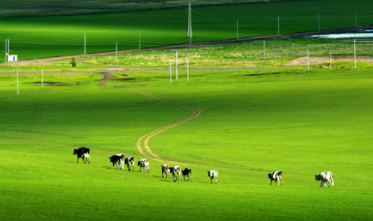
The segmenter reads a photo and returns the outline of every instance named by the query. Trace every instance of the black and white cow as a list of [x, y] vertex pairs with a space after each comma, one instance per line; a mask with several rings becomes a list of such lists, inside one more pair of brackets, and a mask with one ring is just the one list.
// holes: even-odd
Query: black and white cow
[[212, 180], [215, 179], [215, 184], [217, 184], [218, 176], [218, 171], [216, 170], [212, 170], [208, 171], [208, 176], [209, 176], [211, 180], [211, 185], [213, 183]]
[[118, 169], [123, 169], [124, 165], [124, 155], [122, 154], [118, 154], [114, 155], [110, 157], [109, 158], [113, 165], [113, 169], [117, 168]]
[[179, 183], [180, 181], [181, 174], [181, 170], [180, 166], [175, 166], [170, 168], [170, 173], [172, 174], [174, 182], [176, 182], [177, 178], [179, 179]]
[[138, 166], [140, 166], [140, 171], [141, 173], [141, 169], [142, 167], [145, 173], [147, 170], [148, 174], [150, 172], [149, 167], [149, 160], [147, 159], [140, 159], [142, 160], [138, 161]]
[[90, 154], [88, 153], [84, 153], [82, 157], [83, 161], [83, 163], [87, 163], [87, 161], [90, 165]]
[[326, 183], [328, 182], [329, 184], [329, 188], [332, 187], [334, 187], [334, 184], [333, 173], [329, 171], [325, 172], [323, 172], [319, 174], [315, 175], [315, 180], [320, 181], [321, 181], [320, 186], [321, 188], [322, 186], [326, 187]]
[[165, 164], [163, 164], [162, 166], [161, 164], [162, 172], [162, 176], [163, 178], [167, 178], [167, 174], [170, 178], [170, 169], [169, 165]]
[[281, 186], [283, 184], [282, 173], [282, 171], [274, 171], [276, 172], [268, 173], [268, 177], [270, 180], [270, 185], [272, 185], [272, 181], [274, 180], [278, 185], [278, 187], [281, 182]]
[[128, 171], [131, 171], [131, 166], [134, 172], [134, 164], [135, 160], [133, 156], [127, 156], [129, 157], [125, 158], [125, 164], [127, 165]]
[[77, 164], [79, 160], [79, 158], [83, 158], [83, 163], [84, 161], [83, 154], [87, 153], [90, 154], [90, 149], [85, 147], [81, 147], [78, 149], [74, 149], [73, 155], [77, 154], [75, 155], [77, 155]]
[[185, 176], [187, 176], [187, 181], [189, 181], [189, 177], [190, 178], [192, 182], [192, 170], [189, 168], [185, 168], [182, 172], [183, 178], [184, 176], [184, 182], [185, 180]]

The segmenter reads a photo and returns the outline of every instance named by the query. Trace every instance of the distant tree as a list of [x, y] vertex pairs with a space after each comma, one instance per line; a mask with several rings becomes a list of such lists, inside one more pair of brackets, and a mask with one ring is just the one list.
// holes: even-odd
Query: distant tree
[[76, 60], [75, 62], [75, 57], [72, 57], [71, 61], [69, 62], [72, 66], [74, 68], [77, 64]]

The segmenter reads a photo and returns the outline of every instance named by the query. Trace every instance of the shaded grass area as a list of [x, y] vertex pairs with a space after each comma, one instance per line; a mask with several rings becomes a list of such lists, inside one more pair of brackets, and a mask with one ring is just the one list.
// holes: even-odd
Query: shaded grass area
[[[86, 53], [114, 51], [117, 42], [119, 50], [146, 48], [168, 45], [190, 43], [187, 34], [188, 14], [185, 7], [180, 9], [140, 11], [121, 13], [97, 14], [73, 16], [23, 17], [1, 18], [0, 39], [10, 39], [11, 45], [11, 54], [17, 54], [20, 60], [66, 55], [84, 54], [84, 34], [86, 34]], [[305, 1], [215, 6], [196, 8], [193, 12], [193, 35], [192, 42], [203, 42], [226, 39], [235, 39], [237, 35], [237, 20], [239, 20], [239, 38], [246, 37], [272, 35], [278, 35], [278, 16], [280, 16], [280, 34], [318, 30], [317, 14], [321, 13], [321, 30], [350, 27], [355, 27], [355, 12], [357, 12], [357, 26], [371, 24], [371, 14], [368, 7], [364, 7], [370, 3], [366, 0], [347, 1], [340, 5], [338, 1], [330, 0], [328, 1]], [[0, 50], [4, 51], [5, 44], [1, 44]], [[140, 32], [140, 43], [139, 40], [139, 28]]]
[[[144, 79], [141, 72], [123, 77], [136, 78], [132, 81], [108, 81], [104, 84], [96, 84], [101, 77], [97, 74], [51, 75], [46, 79], [51, 82], [62, 82], [72, 86], [61, 87], [51, 86], [42, 87], [29, 83], [40, 81], [39, 77], [34, 75], [21, 75], [20, 95], [15, 95], [14, 76], [0, 76], [0, 107], [2, 111], [0, 133], [0, 151], [2, 158], [0, 165], [0, 202], [1, 218], [5, 220], [21, 219], [34, 220], [42, 218], [54, 220], [75, 220], [79, 218], [98, 220], [110, 218], [114, 220], [131, 219], [174, 220], [176, 216], [181, 219], [200, 220], [232, 219], [241, 220], [253, 219], [258, 220], [313, 220], [321, 214], [327, 220], [370, 220], [373, 215], [370, 209], [372, 202], [371, 177], [366, 176], [373, 166], [369, 158], [372, 153], [371, 139], [372, 129], [372, 77], [369, 69], [312, 70], [308, 73], [300, 69], [264, 70], [217, 72], [196, 72], [188, 82], [184, 75], [171, 85], [158, 73], [149, 73]], [[150, 131], [188, 116], [189, 111], [180, 107], [147, 98], [133, 92], [122, 90], [127, 87], [134, 88], [162, 97], [203, 109], [203, 114], [189, 123], [176, 127], [157, 136], [150, 140], [150, 146], [157, 155], [180, 161], [187, 160], [191, 163], [181, 163], [180, 167], [190, 167], [193, 171], [193, 182], [174, 183], [169, 179], [161, 179], [160, 162], [150, 161], [150, 174], [112, 170], [108, 157], [118, 153], [135, 156], [136, 160], [142, 158], [135, 146], [137, 139]], [[334, 171], [336, 188], [332, 189], [319, 188], [319, 183], [314, 180], [314, 174], [327, 170]], [[91, 165], [76, 163], [76, 157], [72, 155], [73, 149], [82, 146], [91, 147]], [[270, 187], [266, 173], [281, 169], [284, 173], [284, 187]], [[219, 169], [219, 184], [210, 185], [206, 170]], [[15, 157], [22, 154], [22, 161]], [[75, 82], [83, 82], [79, 87]], [[83, 204], [86, 210], [80, 211]]]
[[[137, 11], [138, 10], [151, 10], [164, 8], [168, 9], [178, 7], [185, 7], [188, 3], [184, 1], [143, 0], [139, 0], [135, 1], [131, 0], [100, 0], [96, 1], [86, 0], [55, 0], [51, 1], [41, 0], [5, 0], [0, 3], [1, 10], [0, 11], [0, 16], [36, 16], [59, 15], [65, 15], [69, 16], [79, 14], [105, 13], [112, 12]], [[190, 3], [194, 6], [211, 5], [232, 4], [252, 2], [263, 2], [259, 0], [221, 0], [217, 1], [207, 0], [203, 2], [195, 0], [191, 0]], [[277, 0], [281, 2], [285, 0]]]

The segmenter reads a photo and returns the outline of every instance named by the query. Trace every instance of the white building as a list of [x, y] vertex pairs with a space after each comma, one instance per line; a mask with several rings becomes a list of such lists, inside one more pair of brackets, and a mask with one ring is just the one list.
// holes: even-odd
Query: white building
[[18, 55], [8, 55], [8, 62], [13, 62], [18, 61]]

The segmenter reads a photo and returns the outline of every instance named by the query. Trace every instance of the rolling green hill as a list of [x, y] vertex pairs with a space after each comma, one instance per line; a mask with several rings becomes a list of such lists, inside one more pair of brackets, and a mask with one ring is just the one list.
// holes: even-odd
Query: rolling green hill
[[[150, 73], [145, 78], [142, 72], [129, 74], [133, 81], [108, 81], [104, 84], [96, 84], [101, 75], [72, 74], [46, 75], [44, 81], [61, 83], [43, 87], [33, 83], [40, 81], [40, 75], [20, 75], [20, 95], [15, 95], [15, 75], [0, 75], [1, 124], [0, 143], [0, 207], [2, 220], [20, 219], [25, 220], [74, 220], [78, 219], [101, 220], [105, 219], [116, 220], [173, 220], [177, 219], [199, 220], [246, 219], [265, 220], [318, 220], [320, 216], [328, 220], [370, 220], [373, 215], [371, 208], [373, 203], [370, 172], [373, 166], [370, 159], [372, 154], [372, 77], [369, 69], [339, 69], [331, 72], [327, 70], [314, 70], [308, 73], [300, 70], [277, 70], [214, 72], [194, 72], [190, 81], [185, 80], [185, 73], [180, 73], [180, 79], [170, 86], [162, 73]], [[118, 153], [135, 156], [136, 160], [143, 158], [136, 147], [137, 140], [144, 134], [188, 116], [190, 111], [182, 107], [141, 95], [125, 88], [131, 88], [199, 108], [203, 111], [201, 115], [189, 122], [158, 134], [149, 140], [150, 148], [156, 155], [174, 160], [182, 167], [192, 167], [193, 182], [182, 181], [175, 183], [169, 179], [161, 178], [161, 163], [150, 157], [150, 174], [112, 169], [108, 157]], [[335, 189], [320, 188], [313, 175], [328, 170], [334, 173]], [[72, 155], [73, 149], [82, 146], [91, 147], [91, 164], [76, 163], [76, 157]], [[283, 170], [284, 183], [283, 187], [271, 186], [266, 174], [275, 170]], [[206, 170], [219, 169], [219, 180], [217, 185], [211, 185]], [[261, 74], [254, 77], [248, 74]]]
[[[174, 1], [156, 0], [98, 0], [94, 1], [90, 0], [5, 0], [0, 2], [0, 17], [19, 16], [35, 16], [58, 15], [71, 15], [82, 14], [105, 13], [145, 10], [151, 10], [165, 8], [167, 9], [179, 7], [185, 7], [189, 2], [194, 6], [196, 6], [230, 4], [245, 3], [252, 3], [263, 2], [263, 0], [207, 0], [202, 2], [197, 0], [183, 1], [178, 0]], [[282, 1], [287, 1], [285, 0], [277, 0], [277, 2]]]
[[[115, 78], [103, 80], [102, 73], [45, 73], [43, 88], [40, 74], [19, 74], [19, 95], [16, 95], [17, 81], [15, 74], [0, 74], [0, 220], [225, 220], [363, 220], [373, 220], [372, 162], [373, 80], [370, 64], [360, 62], [355, 70], [351, 61], [333, 62], [333, 70], [328, 69], [328, 63], [312, 66], [308, 73], [305, 67], [281, 67], [294, 58], [305, 56], [305, 49], [310, 49], [312, 56], [327, 56], [331, 52], [340, 57], [353, 55], [351, 41], [296, 39], [275, 39], [267, 42], [267, 58], [263, 59], [263, 42], [256, 42], [186, 49], [180, 50], [180, 60], [190, 59], [192, 68], [276, 67], [276, 69], [217, 71], [191, 70], [191, 79], [186, 81], [186, 71], [179, 69], [179, 79], [170, 84], [168, 71], [116, 73], [114, 69], [158, 69], [168, 67], [167, 61], [174, 58], [175, 50], [143, 51], [119, 55], [119, 61], [115, 62], [113, 56], [81, 57], [76, 71], [111, 71]], [[187, 42], [185, 9], [173, 9], [73, 16], [23, 17], [1, 18], [0, 39], [10, 38], [11, 52], [25, 59], [82, 53], [82, 35], [87, 32], [88, 52], [113, 50], [116, 41], [121, 49], [135, 49], [138, 45], [138, 28], [141, 27], [142, 47], [149, 47]], [[317, 29], [316, 11], [321, 13], [322, 29], [353, 26], [356, 10], [359, 25], [370, 24], [371, 16], [365, 0], [353, 1], [301, 1], [282, 3], [229, 5], [196, 8], [194, 12], [194, 41], [206, 41], [236, 37], [236, 19], [240, 20], [240, 36], [277, 34], [277, 16], [280, 11], [282, 32], [293, 32]], [[134, 171], [112, 169], [108, 156], [121, 153], [134, 156], [136, 161], [146, 157], [139, 152], [139, 145], [150, 160], [150, 174], [140, 173], [137, 166]], [[1, 72], [19, 69], [21, 73], [29, 71], [73, 71], [67, 60], [62, 60], [1, 67]], [[161, 178], [162, 163], [192, 168], [194, 181], [173, 182], [170, 178]], [[320, 188], [313, 175], [324, 171], [333, 171], [336, 188]], [[72, 149], [82, 146], [91, 148], [91, 164], [77, 163]], [[278, 170], [283, 171], [284, 186], [270, 186], [266, 174]], [[358, 42], [358, 56], [371, 56], [371, 41]], [[181, 124], [173, 124], [189, 116], [193, 112], [186, 107], [199, 108], [203, 114]], [[212, 169], [219, 170], [218, 184], [211, 184], [206, 172]], [[147, 140], [142, 138], [151, 131], [161, 132]], [[159, 129], [171, 124], [168, 130]]]
[[[118, 50], [134, 49], [143, 48], [188, 43], [187, 30], [188, 13], [185, 8], [180, 9], [141, 11], [121, 13], [98, 14], [73, 16], [26, 17], [0, 18], [0, 39], [10, 39], [10, 46], [11, 54], [18, 54], [20, 60], [66, 55], [84, 54], [84, 34], [86, 34], [86, 53], [109, 51], [114, 51], [116, 43], [118, 43]], [[280, 16], [280, 34], [318, 30], [318, 14], [320, 14], [320, 26], [321, 30], [337, 28], [353, 27], [355, 23], [355, 12], [357, 26], [371, 24], [372, 17], [366, 0], [346, 1], [342, 4], [337, 4], [338, 1], [299, 1], [293, 2], [228, 5], [195, 8], [193, 12], [193, 37], [192, 42], [202, 42], [226, 39], [235, 39], [237, 35], [237, 19], [239, 23], [238, 37], [244, 37], [270, 35], [278, 35], [278, 16]], [[0, 47], [0, 51], [4, 51], [4, 42]], [[140, 43], [139, 40], [139, 28], [140, 32]]]

